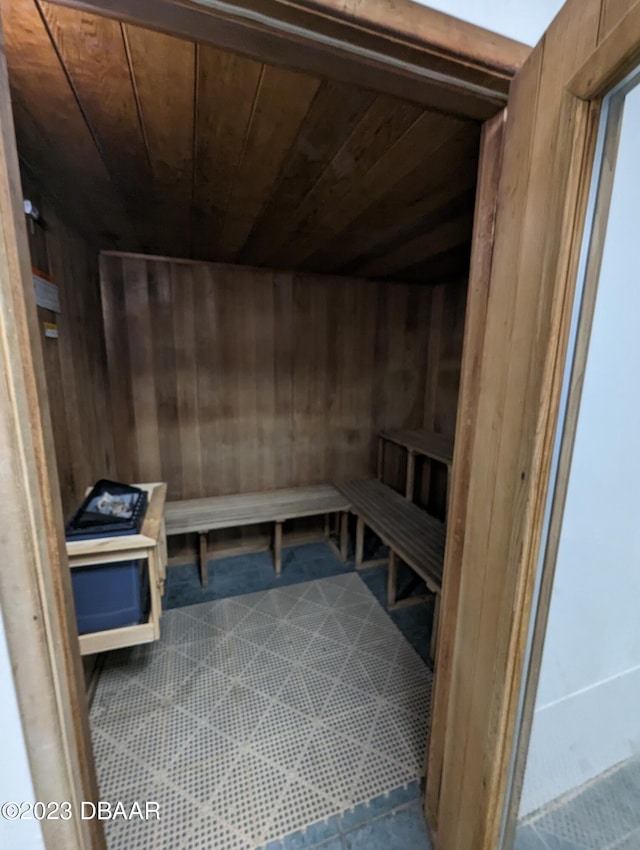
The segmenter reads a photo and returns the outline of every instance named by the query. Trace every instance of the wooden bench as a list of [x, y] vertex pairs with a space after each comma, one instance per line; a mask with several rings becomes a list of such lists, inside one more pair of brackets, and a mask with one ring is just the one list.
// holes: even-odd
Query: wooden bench
[[406, 449], [407, 453], [407, 460], [405, 494], [407, 499], [413, 500], [416, 454], [444, 464], [447, 469], [447, 504], [449, 500], [453, 452], [453, 441], [445, 436], [424, 430], [397, 429], [380, 432], [378, 439], [378, 479], [383, 480], [384, 456], [385, 442], [391, 442]]
[[281, 575], [282, 525], [285, 520], [311, 516], [343, 513], [340, 531], [340, 550], [335, 547], [329, 533], [329, 523], [325, 521], [325, 537], [344, 562], [347, 555], [347, 512], [350, 504], [337, 489], [330, 485], [284, 489], [265, 492], [203, 498], [169, 502], [165, 510], [166, 534], [171, 535], [194, 533], [199, 534], [199, 564], [202, 586], [207, 586], [207, 535], [209, 531], [232, 528], [269, 522], [275, 523], [273, 547], [275, 575]]
[[423, 597], [415, 597], [400, 601], [396, 600], [397, 568], [397, 557], [401, 558], [426, 584], [428, 589], [435, 594], [435, 604], [430, 653], [433, 661], [435, 653], [445, 545], [445, 525], [376, 479], [346, 482], [337, 486], [357, 517], [355, 561], [357, 570], [380, 563], [379, 560], [363, 562], [363, 545], [365, 524], [389, 547], [388, 598], [389, 609], [419, 602]]

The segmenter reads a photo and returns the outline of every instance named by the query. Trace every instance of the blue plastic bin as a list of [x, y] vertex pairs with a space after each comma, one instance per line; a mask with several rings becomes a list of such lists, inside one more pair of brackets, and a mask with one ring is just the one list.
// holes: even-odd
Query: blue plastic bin
[[71, 572], [76, 614], [78, 633], [83, 634], [143, 623], [146, 604], [146, 565], [144, 560], [129, 561], [74, 568]]

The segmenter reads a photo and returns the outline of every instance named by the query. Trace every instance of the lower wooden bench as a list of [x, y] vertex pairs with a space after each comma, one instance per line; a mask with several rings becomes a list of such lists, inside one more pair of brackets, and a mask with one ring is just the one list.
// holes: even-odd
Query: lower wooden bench
[[347, 555], [347, 512], [350, 504], [337, 489], [330, 485], [273, 490], [265, 492], [203, 498], [169, 502], [165, 509], [166, 535], [195, 533], [199, 534], [199, 564], [202, 586], [207, 586], [207, 535], [209, 531], [239, 527], [269, 522], [275, 523], [273, 546], [274, 566], [277, 575], [281, 575], [282, 525], [286, 520], [310, 516], [342, 513], [340, 532], [340, 550], [335, 547], [329, 533], [329, 523], [325, 522], [325, 537], [344, 562]]
[[397, 571], [397, 557], [401, 558], [426, 584], [428, 589], [435, 594], [435, 604], [431, 643], [431, 659], [435, 656], [445, 542], [445, 525], [439, 521], [386, 485], [375, 479], [343, 483], [337, 486], [357, 517], [356, 536], [356, 568], [360, 569], [377, 564], [380, 560], [363, 562], [363, 545], [365, 524], [389, 547], [388, 604], [389, 609], [418, 602], [422, 597], [398, 601], [396, 597]]

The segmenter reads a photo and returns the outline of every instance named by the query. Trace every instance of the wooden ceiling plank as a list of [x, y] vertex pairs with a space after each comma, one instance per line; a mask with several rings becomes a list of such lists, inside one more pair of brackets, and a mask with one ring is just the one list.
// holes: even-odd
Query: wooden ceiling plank
[[100, 151], [106, 167], [130, 215], [142, 246], [147, 250], [154, 250], [153, 232], [148, 216], [153, 180], [141, 126], [120, 24], [106, 18], [78, 12], [40, 0], [39, 4], [53, 40]]
[[[326, 192], [315, 192], [305, 201], [304, 208], [296, 212], [299, 223], [287, 253], [292, 265], [301, 264], [323, 244], [339, 233], [374, 203], [383, 197], [395, 185], [413, 171], [418, 160], [426, 159], [465, 126], [463, 122], [424, 111], [402, 132], [392, 137], [385, 146], [371, 145], [356, 167], [351, 169], [350, 163], [333, 161], [332, 166], [339, 172], [333, 174]], [[375, 140], [384, 139], [386, 134], [380, 134]]]
[[[16, 132], [20, 153], [40, 183], [49, 184], [48, 176], [52, 171], [56, 173], [54, 192], [63, 198], [62, 210], [74, 216], [72, 221], [82, 233], [98, 235], [102, 245], [112, 247], [139, 246], [134, 231], [97, 148], [34, 0], [12, 0], [2, 5], [4, 37], [16, 123]], [[88, 199], [64, 199], [69, 192], [64, 186], [81, 185]]]
[[503, 108], [510, 80], [531, 50], [526, 46], [412, 3], [359, 3], [346, 9], [341, 2], [290, 3], [279, 0], [251, 0], [217, 7], [186, 0], [68, 0], [62, 0], [67, 5], [115, 17], [130, 23], [245, 54], [259, 61], [292, 68], [412, 100], [434, 110], [484, 120]]
[[300, 246], [307, 243], [316, 233], [318, 219], [327, 207], [335, 213], [352, 183], [360, 184], [361, 180], [386, 151], [398, 141], [421, 115], [421, 110], [414, 105], [394, 100], [385, 96], [378, 96], [359, 122], [292, 215], [287, 227], [282, 229], [269, 247], [265, 246], [262, 259], [263, 264], [277, 265], [282, 263], [285, 257], [288, 265], [292, 267], [309, 252], [301, 253]]
[[[381, 238], [379, 246], [348, 264], [349, 268], [356, 269], [385, 257], [413, 241], [422, 238], [428, 233], [446, 223], [465, 214], [470, 214], [474, 207], [475, 197], [475, 184], [470, 183], [458, 194], [451, 198], [449, 193], [446, 200], [442, 199], [440, 203], [432, 205], [430, 210], [422, 216], [407, 220], [406, 225], [402, 230]], [[347, 274], [342, 268], [339, 274]]]
[[321, 85], [291, 150], [284, 163], [270, 197], [254, 227], [238, 261], [248, 264], [259, 263], [263, 253], [290, 223], [300, 203], [320, 177], [375, 98], [374, 94], [351, 86], [325, 81]]
[[235, 178], [225, 217], [218, 255], [220, 261], [225, 262], [235, 261], [245, 243], [255, 222], [268, 198], [270, 190], [281, 168], [293, 145], [321, 82], [318, 78], [265, 65], [251, 122]]
[[357, 272], [358, 276], [375, 278], [392, 275], [397, 276], [399, 270], [413, 266], [434, 256], [465, 244], [471, 245], [473, 218], [473, 199], [470, 199], [469, 208], [460, 215], [448, 221], [444, 221], [438, 226], [399, 246], [383, 257], [376, 258], [360, 266]]
[[384, 253], [402, 241], [416, 235], [416, 229], [429, 224], [432, 218], [462, 195], [474, 190], [476, 182], [478, 154], [478, 134], [466, 130], [458, 139], [446, 144], [443, 157], [434, 153], [426, 163], [421, 157], [414, 170], [410, 173], [379, 200], [371, 205], [347, 227], [304, 261], [304, 267], [314, 269], [321, 273], [330, 272], [350, 275], [362, 262]]
[[261, 64], [231, 53], [200, 45], [199, 50], [197, 90], [193, 223], [193, 256], [207, 259], [215, 255], [222, 233], [225, 215], [239, 161], [247, 135], [256, 94], [263, 69]]
[[125, 26], [123, 30], [128, 48], [134, 82], [138, 95], [154, 180], [154, 199], [149, 214], [155, 223], [158, 242], [164, 253], [188, 256], [191, 246], [191, 219], [193, 167], [195, 67], [195, 45], [186, 41], [135, 27]]

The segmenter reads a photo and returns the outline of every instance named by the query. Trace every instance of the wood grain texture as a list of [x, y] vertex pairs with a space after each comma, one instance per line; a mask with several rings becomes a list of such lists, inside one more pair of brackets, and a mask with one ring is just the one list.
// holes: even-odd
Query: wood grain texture
[[[0, 27], [0, 264], [0, 458], [0, 485], [4, 494], [0, 558], [10, 568], [0, 571], [0, 604], [11, 672], [29, 764], [29, 773], [35, 797], [44, 801], [65, 798], [75, 810], [83, 800], [96, 802], [98, 795], [81, 661], [78, 649], [70, 575], [64, 549], [63, 524], [45, 373], [22, 204], [23, 200], [2, 32]], [[73, 820], [42, 822], [42, 837], [48, 847], [101, 850], [106, 846], [102, 825], [98, 822]]]
[[[569, 0], [512, 84], [506, 128], [485, 332], [480, 360], [479, 386], [468, 480], [465, 537], [459, 567], [461, 577], [455, 636], [450, 648], [452, 676], [446, 721], [447, 744], [444, 753], [435, 847], [450, 850], [492, 850], [496, 846], [505, 795], [537, 566], [573, 293], [593, 148], [594, 109], [570, 96], [567, 86], [598, 46], [602, 8], [600, 0]], [[454, 470], [454, 492], [463, 473]], [[619, 46], [621, 60], [625, 49], [622, 41]], [[466, 410], [468, 395], [460, 401]]]
[[163, 251], [178, 252], [187, 241], [190, 245], [193, 171], [195, 67], [196, 45], [165, 35], [125, 25], [123, 32], [130, 65], [131, 79], [139, 105], [140, 116], [153, 176], [153, 205], [147, 213], [155, 224], [156, 236], [153, 243], [163, 245]]
[[469, 481], [480, 383], [481, 354], [483, 349], [493, 252], [493, 238], [497, 209], [499, 180], [501, 172], [506, 114], [506, 110], [486, 124], [483, 131], [475, 215], [473, 251], [467, 301], [456, 429], [454, 465], [451, 478], [455, 483], [450, 494], [447, 521], [447, 543], [445, 555], [439, 646], [435, 667], [437, 684], [432, 702], [430, 729], [426, 760], [428, 766], [425, 802], [425, 811], [434, 836], [438, 831], [439, 804], [444, 753], [447, 740], [447, 719], [451, 681], [451, 653], [455, 638], [468, 504]]
[[231, 5], [217, 8], [197, 0], [178, 2], [174, 0], [109, 0], [64, 0], [67, 4], [88, 11], [106, 14], [133, 23], [244, 54], [261, 61], [295, 68], [412, 100], [449, 113], [484, 119], [495, 114], [505, 102], [510, 78], [530, 52], [526, 46], [440, 13], [407, 2], [354, 4], [268, 1], [242, 3], [238, 10]]
[[[61, 213], [71, 222], [81, 224], [80, 231], [95, 239], [101, 234], [102, 245], [124, 248], [137, 244], [132, 223], [110, 178], [102, 156], [78, 106], [77, 101], [35, 0], [12, 0], [2, 5], [2, 19], [7, 59], [10, 70], [11, 95], [21, 160], [42, 180], [46, 177], [47, 187]], [[88, 187], [86, 191], [69, 191], [69, 185]], [[100, 205], [101, 213], [97, 218], [92, 209], [96, 203]]]
[[637, 0], [602, 0], [600, 22], [598, 37], [599, 44], [609, 35], [616, 25], [620, 23], [622, 19], [630, 9], [636, 5]]
[[38, 0], [38, 7], [48, 28], [51, 40], [56, 46], [72, 87], [82, 107], [86, 121], [113, 185], [118, 188], [139, 244], [153, 245], [152, 227], [153, 223], [148, 211], [153, 206], [153, 177], [129, 62], [123, 29], [120, 23], [106, 18], [94, 16], [79, 16], [70, 9]]
[[[30, 175], [26, 173], [22, 177], [23, 189], [40, 210], [47, 225], [45, 230], [36, 226], [30, 237], [32, 261], [38, 258], [40, 267], [59, 287], [61, 313], [54, 313], [38, 308], [39, 328], [43, 350], [63, 511], [67, 517], [80, 501], [87, 487], [100, 477], [108, 477], [114, 471], [114, 447], [107, 380], [107, 370], [97, 257], [94, 250], [59, 217], [53, 204]], [[58, 325], [59, 339], [45, 339], [43, 324], [46, 320]]]
[[[377, 284], [361, 279], [278, 273], [247, 267], [166, 260], [127, 255], [102, 254], [101, 274], [115, 433], [122, 437], [116, 441], [117, 475], [124, 480], [167, 480], [171, 500], [254, 492], [344, 480], [370, 473], [374, 467], [376, 434], [381, 428], [422, 428], [426, 394], [432, 399], [432, 426], [451, 439], [456, 412], [454, 350], [458, 351], [458, 371], [461, 341], [454, 321], [438, 330], [435, 346], [443, 353], [428, 364], [427, 352], [432, 290], [403, 284]], [[444, 302], [457, 299], [464, 312], [464, 287], [456, 287], [450, 294], [440, 293]]]
[[454, 117], [395, 94], [258, 60], [204, 42], [141, 28], [126, 20], [115, 20], [42, 0], [6, 0], [3, 4], [19, 146], [24, 163], [43, 181], [70, 223], [100, 247], [213, 261], [249, 263], [256, 266], [438, 284], [466, 274], [480, 123], [477, 117]]

